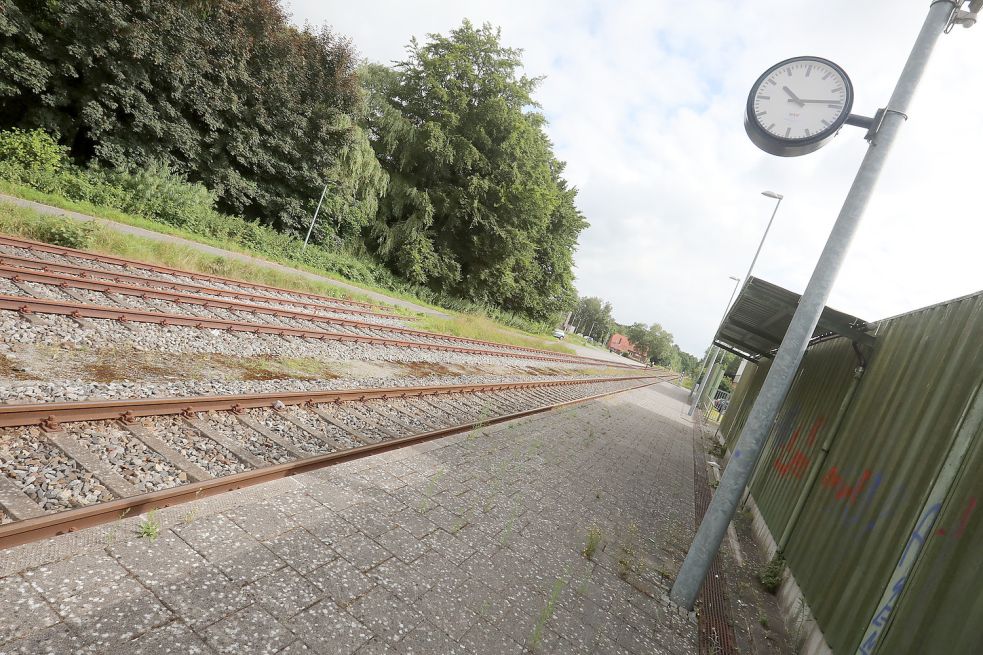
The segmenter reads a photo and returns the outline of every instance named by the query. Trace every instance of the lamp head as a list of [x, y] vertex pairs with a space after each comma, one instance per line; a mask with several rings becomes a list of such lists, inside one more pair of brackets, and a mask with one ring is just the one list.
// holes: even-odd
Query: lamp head
[[779, 200], [783, 199], [783, 195], [776, 193], [772, 191], [763, 191], [762, 194], [763, 195], [767, 197]]

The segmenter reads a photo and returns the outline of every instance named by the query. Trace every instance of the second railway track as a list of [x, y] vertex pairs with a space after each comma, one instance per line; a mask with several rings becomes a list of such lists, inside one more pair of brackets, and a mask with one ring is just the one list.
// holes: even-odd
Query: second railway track
[[306, 471], [374, 453], [662, 381], [671, 377], [650, 375], [521, 382], [200, 397], [12, 405], [0, 406], [0, 549], [141, 512]]

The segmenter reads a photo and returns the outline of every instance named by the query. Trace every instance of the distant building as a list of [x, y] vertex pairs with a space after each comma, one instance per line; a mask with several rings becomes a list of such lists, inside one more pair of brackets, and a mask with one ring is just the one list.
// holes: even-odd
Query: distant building
[[644, 361], [644, 353], [640, 352], [638, 348], [625, 336], [618, 333], [614, 333], [609, 340], [607, 347], [612, 351], [621, 354], [626, 354], [631, 358], [640, 361]]

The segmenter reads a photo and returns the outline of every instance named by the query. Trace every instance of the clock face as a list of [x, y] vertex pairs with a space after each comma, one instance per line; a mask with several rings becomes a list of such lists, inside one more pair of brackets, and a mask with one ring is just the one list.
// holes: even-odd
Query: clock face
[[793, 156], [815, 151], [836, 134], [848, 116], [852, 107], [853, 91], [849, 78], [839, 66], [827, 60], [815, 57], [797, 57], [777, 64], [760, 77], [752, 89], [748, 101], [745, 122], [748, 133], [756, 145], [773, 154], [785, 156]]

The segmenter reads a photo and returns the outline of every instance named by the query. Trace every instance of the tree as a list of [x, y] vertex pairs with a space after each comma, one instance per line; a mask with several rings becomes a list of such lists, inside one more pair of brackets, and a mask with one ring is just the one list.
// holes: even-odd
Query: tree
[[562, 178], [563, 164], [556, 159], [543, 129], [545, 122], [532, 95], [538, 81], [519, 74], [522, 51], [502, 46], [499, 31], [486, 24], [478, 29], [467, 21], [448, 35], [430, 34], [425, 44], [412, 39], [406, 60], [391, 69], [372, 64], [362, 72], [370, 97], [367, 123], [372, 144], [390, 181], [370, 233], [370, 247], [394, 270], [411, 281], [440, 291], [545, 319], [573, 305], [572, 251], [586, 222], [574, 204], [576, 193]]
[[363, 107], [351, 44], [324, 27], [298, 29], [290, 25], [278, 0], [17, 0], [1, 0], [0, 27], [0, 127], [41, 128], [57, 136], [77, 161], [128, 170], [161, 164], [192, 181], [201, 182], [217, 194], [220, 209], [301, 234], [305, 230], [324, 183], [329, 181], [329, 203], [339, 219], [338, 230], [357, 233], [375, 214], [375, 201], [385, 182], [373, 159], [363, 158], [365, 140], [356, 124]]
[[571, 321], [576, 329], [586, 336], [592, 334], [600, 338], [614, 330], [615, 323], [612, 317], [612, 304], [597, 297], [582, 297], [578, 302], [571, 316]]

